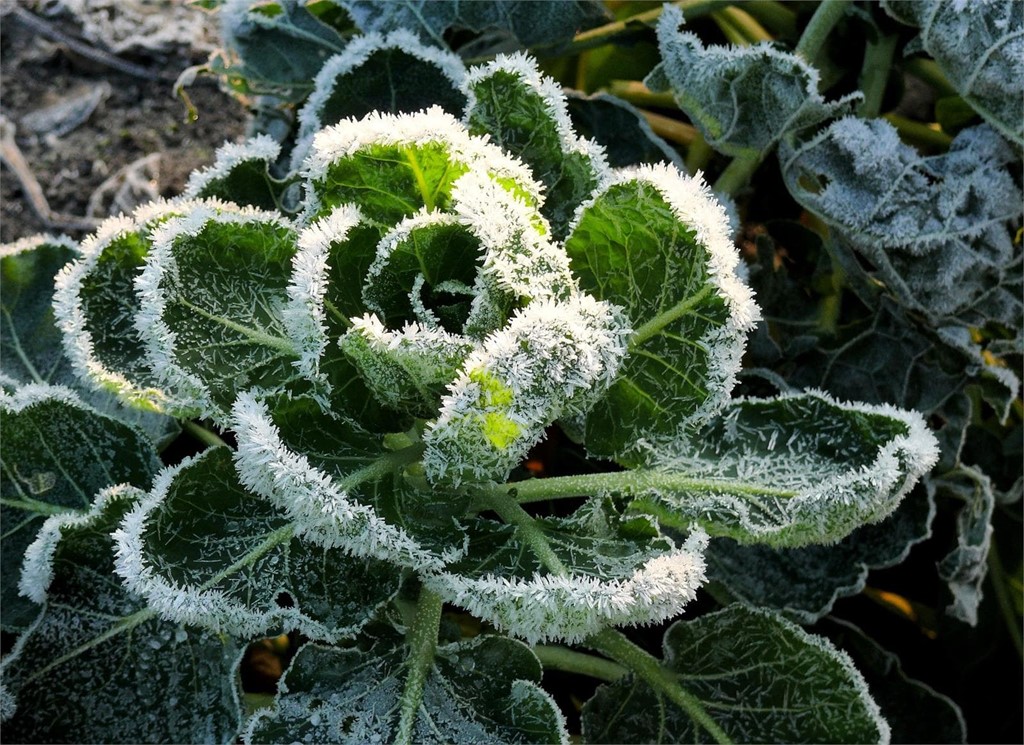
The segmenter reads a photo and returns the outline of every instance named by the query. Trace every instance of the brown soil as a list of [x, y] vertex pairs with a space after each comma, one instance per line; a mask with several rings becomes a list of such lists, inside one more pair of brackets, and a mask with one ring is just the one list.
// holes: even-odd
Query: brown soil
[[[200, 114], [195, 122], [187, 123], [185, 104], [173, 94], [171, 83], [156, 76], [173, 77], [185, 68], [205, 61], [206, 53], [183, 44], [158, 58], [137, 55], [127, 61], [154, 71], [154, 80], [126, 74], [77, 54], [64, 45], [45, 38], [22, 23], [13, 14], [4, 16], [0, 28], [0, 113], [18, 128], [15, 140], [53, 212], [79, 217], [86, 216], [90, 197], [107, 178], [149, 154], [159, 153], [152, 180], [160, 196], [177, 196], [193, 169], [212, 163], [214, 152], [225, 140], [239, 140], [243, 135], [248, 112], [210, 80], [201, 80], [188, 90]], [[0, 242], [6, 243], [40, 232], [62, 232], [80, 239], [85, 232], [46, 224], [34, 212], [16, 175], [6, 163], [0, 173]], [[109, 83], [109, 94], [84, 121], [65, 135], [36, 135], [31, 129], [32, 115], [52, 104], [73, 99], [78, 92], [94, 90]], [[80, 37], [73, 19], [53, 18], [47, 22], [66, 35]], [[108, 198], [94, 217], [105, 217], [112, 206]]]

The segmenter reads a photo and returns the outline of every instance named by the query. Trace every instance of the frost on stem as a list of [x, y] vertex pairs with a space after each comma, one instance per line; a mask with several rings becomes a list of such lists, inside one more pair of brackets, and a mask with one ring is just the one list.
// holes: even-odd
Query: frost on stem
[[427, 446], [424, 462], [428, 477], [435, 481], [460, 481], [502, 480], [544, 433], [545, 427], [559, 417], [581, 412], [612, 382], [625, 351], [625, 339], [629, 332], [615, 306], [580, 293], [566, 301], [536, 300], [517, 313], [506, 327], [488, 337], [482, 348], [471, 354], [444, 399], [439, 418], [430, 424], [425, 439]]

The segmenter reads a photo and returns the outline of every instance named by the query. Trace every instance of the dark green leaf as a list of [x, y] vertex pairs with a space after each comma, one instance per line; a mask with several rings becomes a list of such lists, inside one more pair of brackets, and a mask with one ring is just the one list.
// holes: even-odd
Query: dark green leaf
[[4, 685], [16, 699], [17, 709], [3, 727], [5, 742], [169, 742], [230, 743], [236, 741], [241, 717], [235, 673], [243, 650], [231, 641], [210, 633], [161, 620], [139, 599], [125, 591], [113, 575], [114, 554], [110, 534], [141, 493], [128, 487], [119, 487], [104, 493], [88, 516], [49, 518], [35, 544], [33, 573], [46, 593], [46, 606], [3, 662]]
[[12, 397], [0, 393], [0, 467], [4, 476], [0, 481], [0, 521], [3, 525], [2, 551], [2, 625], [4, 629], [22, 629], [37, 616], [38, 606], [19, 594], [19, 580], [23, 554], [47, 516], [64, 513], [82, 514], [89, 509], [97, 493], [103, 488], [124, 483], [147, 489], [160, 464], [152, 444], [139, 430], [100, 414], [84, 404], [67, 388], [32, 384], [21, 387]]
[[306, 637], [333, 642], [355, 634], [398, 589], [399, 573], [380, 561], [357, 559], [338, 549], [324, 549], [296, 538], [296, 528], [274, 506], [245, 490], [238, 480], [230, 449], [216, 448], [161, 474], [150, 494], [129, 513], [116, 535], [119, 572], [127, 585], [165, 618], [202, 626], [214, 631], [248, 638], [298, 629]]
[[[889, 728], [867, 690], [867, 685], [848, 657], [826, 641], [770, 612], [732, 605], [723, 611], [673, 625], [664, 636], [664, 665], [734, 742], [887, 742]], [[583, 740], [592, 743], [653, 742], [712, 742], [707, 732], [700, 727], [688, 715], [635, 677], [629, 676], [601, 688], [582, 708]]]
[[721, 152], [736, 156], [760, 156], [766, 153], [785, 135], [811, 128], [847, 111], [858, 93], [829, 104], [818, 91], [819, 73], [799, 56], [781, 51], [766, 43], [745, 47], [705, 46], [695, 34], [678, 30], [683, 21], [683, 10], [669, 6], [658, 21], [658, 42], [663, 60], [645, 80], [646, 85], [656, 92], [671, 91], [679, 105], [699, 129], [709, 144]]
[[859, 593], [865, 585], [869, 570], [889, 567], [902, 562], [913, 545], [931, 536], [931, 523], [935, 509], [934, 501], [924, 486], [917, 486], [891, 516], [881, 523], [860, 527], [837, 544], [826, 546], [815, 545], [798, 548], [774, 548], [756, 545], [744, 545], [727, 538], [712, 540], [706, 553], [709, 579], [722, 585], [731, 596], [746, 603], [776, 609], [798, 622], [812, 623], [831, 611], [837, 599]]
[[661, 456], [661, 462], [653, 468], [634, 470], [635, 485], [623, 478], [621, 491], [634, 497], [633, 508], [656, 515], [663, 524], [686, 528], [692, 523], [701, 524], [711, 535], [731, 537], [742, 542], [791, 547], [837, 541], [865, 523], [878, 522], [893, 512], [917, 480], [933, 466], [938, 456], [938, 444], [918, 414], [889, 407], [839, 403], [825, 395], [808, 393], [768, 399], [742, 399], [731, 402], [720, 416]]
[[[561, 714], [551, 698], [539, 686], [541, 667], [531, 650], [517, 641], [491, 636], [481, 636], [474, 639], [438, 647], [411, 733], [413, 742], [438, 745], [456, 742], [491, 743], [563, 743], [567, 738]], [[314, 645], [303, 646], [286, 672], [273, 709], [259, 712], [250, 720], [245, 736], [246, 743], [280, 742], [296, 740], [309, 743], [344, 743], [393, 742], [396, 737], [401, 697], [408, 672], [405, 646], [379, 641], [371, 650], [326, 648]]]
[[663, 162], [673, 164], [681, 171], [685, 171], [685, 167], [678, 153], [663, 139], [654, 133], [647, 121], [636, 108], [622, 99], [605, 93], [598, 93], [588, 96], [572, 91], [566, 91], [568, 113], [577, 132], [596, 141], [604, 148], [610, 166], [614, 168]]
[[1018, 73], [1024, 35], [1024, 6], [1014, 0], [1005, 0], [960, 6], [938, 0], [883, 0], [882, 5], [889, 14], [901, 22], [921, 28], [919, 43], [935, 60], [964, 99], [1005, 136], [1024, 145], [1024, 120], [1021, 115], [1019, 102], [1024, 94], [1024, 78]]

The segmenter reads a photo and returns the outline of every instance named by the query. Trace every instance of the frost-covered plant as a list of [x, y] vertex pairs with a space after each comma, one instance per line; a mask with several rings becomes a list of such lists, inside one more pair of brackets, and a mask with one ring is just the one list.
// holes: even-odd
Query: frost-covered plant
[[[747, 335], [759, 317], [751, 292], [739, 274], [725, 210], [701, 180], [664, 165], [614, 170], [601, 147], [573, 132], [562, 91], [524, 55], [503, 56], [465, 72], [438, 53], [418, 58], [443, 70], [465, 104], [461, 119], [437, 107], [401, 114], [375, 112], [324, 125], [332, 85], [359, 63], [354, 55], [333, 64], [302, 114], [301, 168], [280, 180], [270, 175], [280, 147], [267, 137], [224, 148], [213, 167], [193, 175], [185, 195], [106, 222], [56, 276], [53, 307], [67, 359], [81, 380], [126, 404], [178, 419], [212, 446], [165, 468], [138, 427], [101, 414], [68, 387], [5, 377], [2, 400], [4, 483], [5, 550], [24, 557], [19, 570], [4, 562], [4, 599], [19, 589], [18, 614], [3, 625], [22, 634], [3, 664], [5, 735], [13, 739], [368, 742], [568, 742], [563, 713], [540, 684], [543, 668], [581, 670], [613, 682], [583, 708], [583, 736], [590, 741], [647, 740], [649, 706], [618, 714], [633, 695], [663, 709], [659, 732], [672, 739], [885, 741], [889, 728], [848, 656], [772, 612], [733, 606], [668, 631], [663, 664], [615, 629], [678, 617], [705, 581], [709, 536], [778, 548], [830, 543], [889, 515], [937, 458], [938, 445], [919, 415], [889, 406], [845, 403], [815, 390], [766, 398], [731, 397]], [[243, 716], [235, 677], [245, 644], [284, 631], [303, 641], [271, 703]], [[17, 316], [20, 285], [49, 281], [37, 258], [69, 247], [53, 238], [3, 249], [4, 301]], [[530, 479], [521, 466], [546, 435], [560, 430], [592, 459], [578, 475]], [[12, 341], [30, 375], [45, 380], [17, 323]], [[370, 51], [396, 48], [391, 37], [373, 40]]]

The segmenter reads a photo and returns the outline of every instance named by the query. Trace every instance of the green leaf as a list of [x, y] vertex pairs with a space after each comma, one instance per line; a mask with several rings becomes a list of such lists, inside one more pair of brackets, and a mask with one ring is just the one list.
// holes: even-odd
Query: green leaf
[[903, 561], [913, 546], [931, 536], [931, 525], [935, 510], [934, 498], [924, 486], [917, 486], [905, 499], [890, 517], [880, 523], [861, 527], [836, 544], [825, 546], [814, 545], [796, 548], [775, 548], [757, 545], [744, 545], [727, 538], [712, 540], [706, 553], [709, 580], [720, 584], [732, 598], [749, 604], [776, 609], [799, 623], [812, 623], [829, 613], [838, 599], [856, 594], [863, 590], [870, 570], [891, 567]]
[[[338, 0], [361, 30], [383, 32], [405, 28], [440, 46], [445, 46], [445, 32], [466, 30], [480, 34], [494, 43], [513, 48], [553, 45], [570, 40], [576, 33], [606, 20], [609, 16], [602, 4], [593, 0], [577, 0], [567, 3], [537, 3], [520, 0], [488, 0], [484, 2], [460, 2], [456, 0], [439, 0], [425, 4], [411, 0], [400, 0], [383, 4], [369, 0]], [[484, 49], [474, 46], [474, 56], [488, 56]]]
[[890, 407], [839, 403], [824, 394], [809, 393], [766, 399], [741, 399], [731, 402], [718, 418], [659, 455], [660, 461], [652, 468], [635, 470], [619, 490], [633, 498], [632, 508], [656, 515], [663, 524], [685, 528], [695, 522], [714, 536], [727, 536], [745, 543], [765, 543], [778, 547], [835, 542], [865, 523], [878, 522], [893, 512], [917, 480], [931, 469], [938, 457], [938, 444], [918, 414]]
[[625, 463], [643, 462], [646, 448], [656, 450], [660, 440], [673, 439], [712, 416], [727, 400], [740, 364], [746, 334], [752, 327], [758, 312], [749, 290], [734, 274], [739, 259], [730, 239], [726, 215], [701, 182], [684, 176], [664, 165], [622, 172], [583, 209], [565, 247], [582, 289], [600, 299], [623, 306], [633, 330], [626, 358], [612, 387], [587, 414], [584, 427], [587, 450], [596, 457], [613, 457]]
[[936, 327], [952, 316], [960, 324], [982, 326], [991, 319], [1016, 328], [1021, 314], [1021, 255], [1008, 226], [1020, 216], [1021, 192], [1006, 166], [1018, 160], [1010, 147], [986, 125], [965, 129], [955, 138], [947, 154], [925, 157], [900, 141], [896, 129], [885, 121], [850, 118], [839, 121], [811, 140], [795, 147], [784, 146], [779, 156], [783, 174], [793, 198], [825, 220], [874, 265], [877, 276], [905, 307], [924, 313]]
[[[584, 505], [570, 518], [537, 518], [531, 527], [505, 525], [478, 517], [469, 527], [467, 554], [438, 574], [425, 577], [423, 581], [446, 600], [491, 623], [504, 632], [532, 643], [555, 639], [575, 643], [608, 626], [656, 623], [678, 615], [704, 581], [703, 553], [708, 537], [698, 530], [678, 546], [660, 534], [653, 522], [642, 517], [621, 515], [607, 500], [596, 499]], [[561, 575], [548, 568], [556, 561], [565, 571]]]
[[932, 56], [957, 90], [992, 126], [1019, 144], [1024, 145], [1024, 123], [1020, 115], [1019, 102], [1024, 94], [1024, 79], [1020, 74], [1020, 61], [1024, 46], [1024, 9], [1014, 0], [973, 4], [961, 7], [936, 0], [915, 0], [895, 2], [883, 0], [882, 6], [890, 16], [906, 24], [920, 28], [922, 34], [916, 41]]
[[3, 247], [0, 251], [0, 269], [2, 273], [2, 306], [3, 322], [0, 346], [4, 374], [20, 382], [63, 383], [66, 375], [66, 367], [51, 305], [54, 277], [63, 266], [80, 254], [77, 244], [66, 238], [41, 234]]
[[583, 136], [594, 140], [604, 148], [609, 166], [619, 168], [643, 164], [668, 163], [674, 165], [681, 171], [686, 171], [685, 166], [679, 154], [663, 139], [653, 131], [647, 121], [633, 105], [622, 99], [606, 93], [587, 95], [574, 91], [566, 91], [568, 112], [575, 130]]
[[111, 532], [142, 492], [128, 486], [104, 491], [89, 514], [72, 517], [49, 517], [31, 551], [32, 568], [26, 570], [45, 584], [46, 605], [3, 663], [4, 684], [16, 698], [17, 710], [3, 725], [5, 740], [24, 742], [176, 742], [231, 743], [237, 738], [241, 716], [235, 675], [243, 650], [228, 639], [163, 620], [114, 580]]
[[579, 416], [610, 385], [622, 360], [626, 330], [617, 308], [580, 292], [566, 301], [535, 300], [516, 313], [505, 327], [487, 338], [481, 348], [470, 355], [455, 381], [451, 383], [437, 419], [431, 422], [424, 438], [427, 446], [424, 459], [427, 476], [433, 483], [457, 485], [464, 481], [502, 481], [544, 435], [546, 427], [559, 417]]
[[405, 29], [397, 29], [383, 37], [375, 32], [352, 39], [343, 52], [329, 59], [315, 77], [313, 91], [299, 114], [299, 128], [296, 147], [292, 157], [292, 168], [300, 166], [317, 131], [347, 118], [358, 119], [374, 111], [395, 114], [416, 112], [436, 105], [453, 115], [461, 115], [467, 99], [461, 88], [466, 69], [457, 56], [445, 50], [423, 44]]
[[117, 547], [117, 570], [129, 589], [146, 599], [147, 605], [168, 619], [246, 638], [296, 630], [313, 639], [332, 642], [354, 635], [398, 591], [399, 573], [380, 561], [355, 559], [339, 549], [325, 549], [305, 543], [295, 536], [295, 526], [268, 503], [245, 490], [238, 481], [230, 449], [217, 447], [161, 473], [150, 493], [125, 518], [114, 537]]
[[763, 156], [786, 135], [814, 127], [847, 111], [860, 94], [856, 93], [827, 103], [818, 91], [819, 72], [799, 56], [781, 51], [766, 43], [745, 47], [705, 46], [695, 34], [678, 30], [684, 19], [680, 8], [668, 7], [658, 21], [657, 32], [662, 61], [643, 82], [652, 90], [658, 92], [671, 91], [680, 107], [698, 128], [708, 143], [718, 151], [735, 156]]
[[851, 656], [868, 685], [892, 731], [891, 742], [896, 743], [967, 743], [966, 724], [960, 708], [954, 701], [922, 682], [906, 675], [897, 656], [884, 649], [857, 627], [833, 617], [826, 629], [831, 640]]
[[3, 477], [0, 481], [0, 521], [3, 525], [2, 541], [2, 625], [5, 630], [23, 629], [36, 617], [44, 588], [32, 587], [29, 579], [22, 580], [26, 596], [19, 596], [19, 580], [23, 555], [47, 516], [66, 513], [81, 514], [89, 509], [97, 493], [103, 488], [124, 482], [146, 489], [161, 466], [151, 442], [139, 430], [100, 414], [81, 402], [73, 392], [64, 387], [30, 384], [19, 388], [14, 395], [0, 394], [0, 437], [3, 443], [0, 460]]
[[[735, 605], [692, 621], [676, 623], [664, 634], [664, 666], [685, 690], [689, 691], [734, 742], [888, 742], [889, 728], [868, 692], [867, 685], [849, 658], [823, 638], [814, 636], [771, 612]], [[628, 676], [601, 688], [584, 706], [582, 714], [583, 738], [589, 743], [654, 742], [709, 742], [708, 735], [684, 712], [636, 677]]]
[[211, 69], [224, 78], [230, 88], [243, 95], [271, 95], [295, 103], [309, 95], [314, 77], [329, 57], [343, 50], [346, 44], [338, 29], [322, 21], [309, 8], [308, 3], [297, 0], [283, 0], [274, 5], [280, 12], [269, 14], [260, 12], [258, 5], [250, 2], [229, 2], [220, 9], [222, 31], [228, 50], [212, 57], [210, 63]]
[[85, 372], [79, 367], [77, 357], [65, 357], [65, 350], [81, 349], [77, 343], [61, 336], [54, 314], [55, 277], [68, 262], [80, 256], [77, 247], [70, 240], [45, 236], [36, 236], [0, 248], [0, 310], [2, 317], [0, 328], [0, 373], [15, 383], [47, 383], [71, 387], [90, 405], [102, 412], [127, 423], [139, 426], [158, 444], [169, 442], [178, 434], [177, 424], [169, 418], [144, 410], [125, 408], [109, 393], [95, 391], [78, 377]]
[[285, 192], [296, 181], [292, 179], [278, 180], [271, 175], [271, 169], [280, 154], [281, 145], [267, 134], [261, 134], [240, 144], [226, 143], [218, 149], [214, 165], [194, 171], [190, 176], [183, 193], [183, 197], [198, 199], [216, 199], [266, 210], [282, 209], [285, 201]]
[[[458, 742], [491, 743], [568, 743], [563, 719], [553, 700], [540, 688], [541, 666], [531, 651], [524, 644], [496, 636], [480, 636], [471, 640], [440, 646], [429, 671], [412, 730], [412, 742], [436, 744]], [[298, 653], [286, 672], [272, 710], [261, 710], [250, 720], [244, 736], [245, 743], [278, 742], [296, 740], [313, 743], [343, 743], [394, 742], [398, 729], [400, 702], [409, 666], [404, 645], [380, 641], [369, 650], [329, 648], [306, 644]]]
[[284, 312], [297, 237], [291, 227], [274, 213], [221, 211], [218, 204], [195, 206], [186, 217], [170, 219], [154, 235], [152, 249], [136, 285], [141, 305], [136, 324], [146, 343], [150, 364], [190, 415], [197, 413], [222, 421], [239, 391], [253, 387], [269, 390], [282, 389], [299, 377], [295, 368], [300, 351], [289, 336]]
[[470, 132], [476, 135], [486, 135], [505, 151], [521, 158], [545, 188], [546, 198], [541, 210], [551, 224], [554, 237], [560, 239], [565, 236], [575, 211], [608, 176], [607, 162], [602, 147], [575, 135], [569, 118], [564, 94], [552, 79], [542, 76], [531, 58], [524, 55], [500, 56], [490, 63], [472, 68], [464, 86], [469, 94], [466, 117]]
[[[298, 535], [324, 548], [341, 547], [354, 555], [381, 559], [401, 566], [427, 570], [440, 568], [445, 561], [462, 554], [463, 534], [452, 525], [449, 545], [438, 549], [398, 525], [385, 520], [375, 506], [380, 498], [390, 501], [395, 479], [402, 478], [403, 467], [419, 458], [423, 446], [410, 445], [394, 452], [384, 450], [379, 436], [370, 435], [352, 423], [322, 412], [310, 400], [275, 397], [265, 402], [243, 392], [233, 407], [232, 424], [238, 440], [237, 467], [242, 485], [270, 501], [296, 524]], [[427, 523], [426, 538], [436, 535]], [[409, 527], [416, 527], [420, 520], [410, 519]]]

